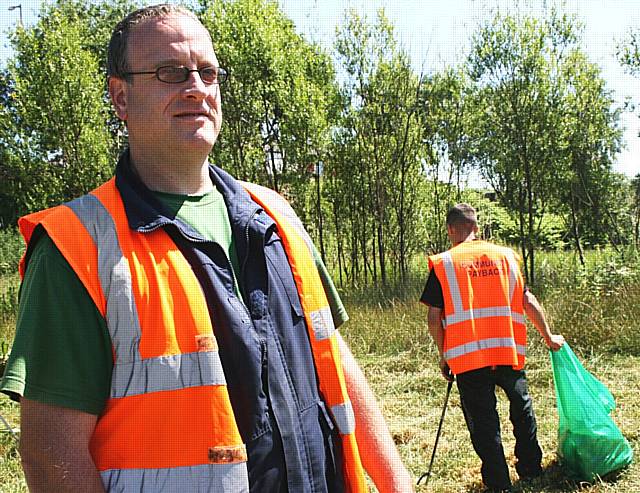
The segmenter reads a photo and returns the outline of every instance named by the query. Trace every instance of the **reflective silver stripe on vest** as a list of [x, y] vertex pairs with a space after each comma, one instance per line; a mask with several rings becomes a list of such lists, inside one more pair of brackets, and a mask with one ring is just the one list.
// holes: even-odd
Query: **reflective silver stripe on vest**
[[329, 338], [336, 331], [334, 324], [330, 308], [329, 307], [325, 307], [310, 313], [310, 317], [312, 322], [312, 326], [316, 340], [320, 341]]
[[455, 313], [446, 317], [446, 321], [447, 325], [468, 321], [474, 319], [479, 319], [493, 317], [510, 317], [512, 314], [511, 308], [507, 306], [503, 306], [501, 307], [492, 307], [471, 309]]
[[106, 302], [106, 313], [105, 317], [117, 359], [116, 364], [122, 361], [129, 362], [141, 359], [138, 350], [138, 346], [141, 335], [138, 314], [133, 294], [131, 275], [127, 259], [123, 255], [118, 239], [117, 231], [113, 220], [110, 214], [95, 195], [90, 194], [71, 201], [67, 205], [77, 216], [93, 239], [98, 252], [98, 274]]
[[526, 347], [522, 345], [518, 345], [513, 338], [505, 337], [507, 338], [491, 338], [474, 341], [451, 348], [444, 352], [444, 359], [449, 360], [478, 351], [486, 349], [505, 348], [514, 348], [519, 355], [526, 356]]
[[197, 386], [210, 385], [227, 385], [218, 351], [207, 351], [164, 356], [134, 361], [130, 363], [121, 363], [114, 365], [111, 388], [111, 398], [118, 398], [152, 392], [174, 390]]
[[518, 265], [515, 259], [515, 257], [512, 251], [507, 251], [506, 256], [509, 266], [509, 303], [513, 303], [513, 298], [516, 286], [518, 269]]
[[453, 313], [463, 312], [464, 308], [453, 261], [451, 254], [448, 251], [443, 253], [441, 257], [443, 262], [445, 273], [449, 287], [450, 295], [452, 299], [453, 307]]
[[100, 472], [104, 488], [108, 492], [138, 492], [142, 493], [179, 492], [189, 493], [198, 492], [244, 493], [249, 492], [248, 476], [246, 462], [228, 464], [210, 464], [172, 468], [154, 469], [132, 469], [110, 470]]
[[98, 275], [106, 301], [106, 313], [105, 318], [117, 359], [113, 367], [110, 398], [116, 398], [203, 385], [225, 385], [226, 382], [218, 352], [212, 351], [173, 355], [142, 359], [138, 350], [141, 333], [128, 261], [124, 256], [118, 241], [117, 231], [112, 217], [96, 196], [86, 195], [67, 204], [84, 225], [95, 243], [98, 253]]
[[511, 307], [491, 307], [487, 308], [479, 308], [471, 310], [466, 310], [460, 313], [455, 313], [446, 317], [445, 322], [447, 326], [450, 325], [466, 321], [492, 317], [511, 317], [512, 321], [515, 323], [525, 324], [525, 320], [524, 315], [511, 310]]
[[350, 434], [355, 432], [355, 417], [351, 402], [349, 401], [336, 405], [331, 407], [331, 411], [341, 434], [345, 435]]

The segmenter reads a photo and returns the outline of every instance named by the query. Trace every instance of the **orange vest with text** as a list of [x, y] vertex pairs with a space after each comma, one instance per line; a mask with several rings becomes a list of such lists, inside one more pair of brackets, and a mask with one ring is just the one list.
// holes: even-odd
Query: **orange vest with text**
[[527, 336], [523, 310], [524, 283], [519, 267], [519, 257], [510, 249], [479, 240], [464, 242], [443, 253], [429, 257], [429, 268], [433, 269], [442, 287], [444, 302], [443, 318], [444, 334], [444, 357], [453, 373], [458, 374], [488, 366], [507, 365], [517, 369], [524, 368]]
[[[105, 409], [98, 419], [90, 444], [90, 452], [107, 491], [201, 491], [248, 492], [247, 453], [239, 433], [230, 402], [213, 327], [203, 292], [189, 264], [168, 234], [161, 228], [143, 234], [130, 229], [121, 197], [112, 179], [89, 194], [66, 204], [25, 216], [18, 223], [28, 245], [36, 225], [42, 225], [81, 281], [106, 322], [111, 338], [114, 363], [110, 395]], [[308, 236], [287, 202], [273, 191], [255, 185], [243, 184], [254, 198], [276, 222], [294, 275], [307, 325], [321, 393], [332, 413], [341, 433], [345, 482], [348, 492], [367, 492], [355, 435], [355, 418], [346, 388], [335, 331], [327, 299], [308, 244]], [[24, 256], [20, 266], [21, 276], [26, 268]]]

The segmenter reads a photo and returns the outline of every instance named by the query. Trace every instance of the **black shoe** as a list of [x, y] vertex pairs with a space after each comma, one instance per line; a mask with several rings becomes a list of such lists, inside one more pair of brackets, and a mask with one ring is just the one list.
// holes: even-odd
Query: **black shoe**
[[543, 470], [540, 466], [540, 468], [529, 470], [518, 471], [519, 478], [524, 481], [531, 480], [532, 480], [539, 477], [543, 474]]
[[487, 489], [482, 492], [484, 493], [508, 493], [512, 491], [512, 489], [510, 485], [509, 487], [503, 488], [487, 488]]

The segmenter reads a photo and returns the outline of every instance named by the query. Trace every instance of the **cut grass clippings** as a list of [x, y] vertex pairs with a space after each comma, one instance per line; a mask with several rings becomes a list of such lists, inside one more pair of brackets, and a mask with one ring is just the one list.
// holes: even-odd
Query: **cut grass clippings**
[[[415, 479], [427, 471], [446, 392], [446, 381], [440, 376], [435, 352], [423, 354], [419, 360], [413, 352], [404, 352], [391, 355], [363, 355], [358, 358], [381, 404], [393, 437], [408, 468]], [[501, 390], [497, 391], [504, 449], [510, 468], [515, 493], [552, 492], [625, 493], [640, 491], [640, 468], [635, 461], [624, 472], [589, 484], [572, 481], [558, 464], [556, 455], [558, 422], [551, 364], [546, 348], [532, 346], [537, 341], [530, 341], [527, 375], [538, 423], [538, 436], [544, 455], [543, 459], [544, 475], [532, 481], [520, 482], [515, 471], [513, 450], [515, 442], [508, 416], [508, 400]], [[480, 462], [473, 450], [464, 419], [457, 390], [454, 384], [451, 394], [429, 484], [419, 486], [416, 492], [451, 493], [478, 493], [484, 490], [481, 480]], [[611, 356], [606, 358], [583, 359], [583, 364], [611, 389], [618, 405], [611, 415], [635, 451], [638, 444], [638, 425], [640, 421], [640, 397], [631, 382], [637, 382], [640, 377], [640, 357]]]

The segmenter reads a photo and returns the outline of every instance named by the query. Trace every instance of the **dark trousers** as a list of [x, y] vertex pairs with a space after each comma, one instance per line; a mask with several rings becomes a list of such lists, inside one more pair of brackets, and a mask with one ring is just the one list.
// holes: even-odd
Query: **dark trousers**
[[537, 427], [531, 399], [528, 392], [524, 370], [514, 370], [509, 366], [499, 366], [494, 369], [489, 367], [458, 374], [456, 378], [464, 414], [474, 448], [482, 462], [481, 472], [484, 484], [489, 488], [498, 490], [510, 488], [511, 483], [501, 440], [499, 417], [496, 408], [495, 386], [499, 386], [505, 391], [510, 403], [510, 419], [513, 425], [513, 432], [516, 439], [515, 454], [517, 459], [516, 470], [521, 478], [532, 477], [540, 474], [542, 453], [537, 440]]

